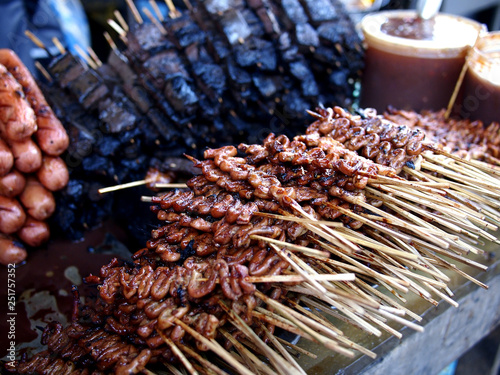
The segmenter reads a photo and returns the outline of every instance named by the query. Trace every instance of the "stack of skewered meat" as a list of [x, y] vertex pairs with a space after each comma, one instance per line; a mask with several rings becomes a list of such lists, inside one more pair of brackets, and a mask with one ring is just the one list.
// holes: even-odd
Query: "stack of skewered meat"
[[[407, 314], [417, 320], [421, 319], [399, 303], [398, 293], [413, 292], [435, 305], [440, 297], [454, 305], [443, 269], [452, 270], [484, 286], [455, 265], [459, 262], [484, 270], [484, 266], [466, 258], [464, 254], [482, 251], [475, 247], [476, 239], [496, 240], [484, 229], [496, 229], [497, 207], [488, 206], [490, 212], [483, 214], [473, 196], [465, 194], [480, 187], [487, 194], [498, 195], [498, 177], [493, 175], [485, 182], [471, 174], [463, 187], [429, 180], [438, 175], [425, 171], [432, 157], [421, 133], [375, 116], [357, 117], [337, 107], [313, 113], [318, 119], [308, 129], [307, 134], [290, 139], [286, 136], [270, 134], [261, 144], [243, 144], [206, 150], [203, 159], [190, 158], [201, 173], [187, 182], [188, 190], [174, 190], [151, 199], [153, 212], [162, 224], [152, 232], [146, 247], [133, 255], [133, 265], [115, 260], [102, 268], [100, 274], [87, 277], [85, 282], [98, 284], [98, 298], [83, 305], [67, 328], [55, 323], [45, 329], [44, 340], [49, 350], [22, 361], [16, 369], [21, 373], [42, 373], [46, 371], [65, 373], [148, 373], [162, 367], [182, 366], [191, 374], [223, 374], [222, 369], [241, 374], [305, 374], [290, 353], [301, 349], [275, 336], [278, 327], [346, 355], [353, 355], [353, 349], [373, 357], [374, 353], [350, 341], [322, 314], [332, 314], [375, 335], [385, 330], [398, 337], [400, 333], [384, 322], [388, 317], [416, 329], [420, 327], [399, 316]], [[383, 286], [394, 294], [379, 293]], [[218, 356], [206, 357], [207, 350]], [[497, 185], [488, 186], [494, 178]]]
[[467, 119], [445, 118], [445, 111], [414, 113], [416, 112], [397, 110], [390, 107], [387, 112], [383, 114], [384, 117], [399, 124], [405, 125], [411, 128], [419, 128], [425, 132], [427, 138], [439, 147], [464, 158], [479, 160], [488, 162], [492, 164], [500, 165], [500, 115], [498, 121], [490, 124], [484, 124], [480, 121], [471, 121]]
[[[161, 170], [186, 170], [177, 159], [185, 153], [199, 157], [206, 147], [261, 141], [270, 132], [281, 133], [293, 136], [304, 132], [307, 110], [321, 103], [348, 106], [353, 102], [354, 88], [362, 68], [363, 48], [354, 26], [340, 0], [310, 1], [239, 1], [230, 2], [208, 1], [186, 2], [190, 9], [179, 7], [167, 18], [156, 16], [154, 23], [145, 18], [129, 26], [117, 18], [112, 24], [119, 32], [114, 39], [116, 44], [105, 64], [89, 60], [89, 64], [67, 52], [55, 57], [47, 68], [53, 82], [43, 87], [56, 113], [67, 129], [71, 140], [67, 158], [71, 169], [71, 183], [63, 194], [57, 220], [65, 233], [79, 238], [85, 228], [93, 227], [124, 204], [113, 204], [112, 197], [94, 194], [98, 188], [143, 179], [150, 164]], [[151, 7], [148, 12], [156, 14]]]
[[68, 148], [68, 137], [63, 127], [48, 105], [30, 73], [12, 50], [0, 50], [0, 221], [0, 264], [20, 263], [27, 257], [22, 243], [34, 248], [49, 240], [49, 226], [46, 221], [55, 211], [55, 201], [52, 192], [64, 188], [68, 182], [68, 171], [63, 160], [59, 156]]

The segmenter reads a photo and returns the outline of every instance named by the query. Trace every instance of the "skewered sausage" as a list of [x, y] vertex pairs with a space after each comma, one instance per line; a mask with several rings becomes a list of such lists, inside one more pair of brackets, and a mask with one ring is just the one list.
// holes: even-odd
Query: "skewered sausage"
[[48, 241], [50, 236], [50, 232], [49, 225], [44, 221], [36, 220], [28, 216], [23, 227], [16, 233], [21, 241], [29, 246], [33, 247], [37, 247]]
[[42, 163], [42, 154], [40, 149], [32, 139], [30, 138], [20, 142], [16, 142], [10, 141], [9, 143], [12, 153], [14, 157], [14, 164], [17, 170], [24, 173], [32, 173], [38, 170]]
[[0, 232], [6, 234], [11, 234], [17, 232], [23, 225], [26, 219], [26, 215], [20, 203], [15, 199], [0, 196]]
[[38, 181], [34, 178], [28, 178], [25, 189], [20, 196], [20, 200], [29, 215], [38, 220], [44, 220], [51, 216], [55, 209], [55, 201], [52, 193], [48, 190]]
[[26, 180], [23, 174], [18, 171], [14, 169], [11, 172], [0, 178], [0, 195], [10, 198], [13, 198], [19, 195], [24, 189], [26, 184]]
[[20, 141], [27, 137], [31, 136], [37, 129], [35, 113], [26, 100], [25, 95], [21, 86], [7, 70], [3, 65], [0, 65], [0, 133], [4, 138], [16, 141]]
[[16, 54], [11, 49], [0, 49], [0, 64], [4, 65], [8, 70], [21, 85], [28, 100], [36, 115], [38, 130], [35, 135], [38, 144], [43, 151], [48, 155], [57, 156], [66, 150], [69, 144], [69, 138], [63, 126], [50, 107], [47, 103], [43, 95], [31, 74]]
[[11, 169], [14, 163], [14, 158], [12, 153], [10, 149], [6, 143], [1, 139], [0, 140], [0, 176], [3, 176], [8, 173]]
[[69, 173], [66, 165], [63, 160], [59, 157], [44, 156], [42, 160], [42, 164], [37, 172], [37, 177], [44, 187], [51, 191], [56, 191], [61, 189], [66, 186], [69, 180]]
[[5, 235], [0, 235], [0, 264], [6, 265], [13, 264], [18, 264], [24, 261], [27, 257], [27, 253], [20, 243]]

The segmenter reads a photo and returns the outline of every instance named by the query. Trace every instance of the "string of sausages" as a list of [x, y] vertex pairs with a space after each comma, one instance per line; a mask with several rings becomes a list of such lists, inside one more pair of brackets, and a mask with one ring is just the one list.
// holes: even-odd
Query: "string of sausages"
[[54, 213], [55, 203], [53, 192], [61, 189], [68, 183], [69, 175], [65, 163], [60, 156], [68, 147], [69, 139], [64, 128], [50, 108], [30, 73], [13, 51], [4, 48], [0, 52], [0, 264], [21, 263], [28, 256], [23, 245], [38, 247], [49, 239], [50, 233], [46, 220]]

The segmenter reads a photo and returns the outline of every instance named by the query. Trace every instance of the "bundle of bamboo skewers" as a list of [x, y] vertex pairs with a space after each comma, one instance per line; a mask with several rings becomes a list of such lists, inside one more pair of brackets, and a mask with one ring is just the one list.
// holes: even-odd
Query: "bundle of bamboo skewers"
[[[85, 307], [100, 318], [82, 329], [82, 317], [68, 329], [81, 329], [77, 339], [71, 337], [63, 342], [82, 347], [98, 329], [108, 339], [86, 345], [92, 363], [99, 368], [103, 355], [119, 352], [116, 345], [132, 345], [135, 351], [127, 357], [117, 357], [108, 370], [119, 372], [134, 365], [138, 372], [150, 373], [156, 368], [150, 362], [161, 362], [174, 373], [179, 373], [172, 363], [185, 368], [190, 373], [223, 374], [225, 369], [235, 373], [299, 374], [304, 372], [290, 353], [314, 355], [282, 339], [272, 331], [277, 327], [346, 356], [354, 356], [356, 352], [375, 357], [374, 353], [347, 338], [327, 317], [333, 316], [378, 337], [384, 331], [397, 337], [403, 337], [389, 322], [396, 322], [417, 330], [423, 329], [412, 321], [422, 319], [405, 305], [405, 294], [414, 293], [435, 306], [441, 299], [456, 307], [446, 271], [454, 272], [485, 288], [482, 283], [462, 270], [460, 263], [485, 271], [485, 266], [466, 257], [468, 253], [480, 254], [483, 241], [498, 241], [489, 231], [496, 230], [500, 215], [495, 200], [499, 193], [496, 169], [455, 157], [423, 142], [420, 135], [375, 116], [362, 118], [337, 107], [312, 113], [317, 119], [304, 135], [291, 140], [284, 136], [269, 135], [262, 145], [239, 145], [240, 157], [232, 146], [206, 151], [204, 160], [191, 159], [203, 173], [187, 182], [187, 190], [172, 190], [158, 197], [147, 197], [142, 200], [153, 202], [153, 210], [163, 224], [153, 232], [147, 247], [134, 255], [135, 265], [109, 264], [94, 281], [101, 286], [97, 304]], [[122, 305], [133, 306], [134, 317], [155, 305], [159, 312], [139, 324], [117, 329], [108, 319], [123, 321], [128, 313], [117, 312]], [[377, 145], [388, 152], [376, 162], [359, 154], [378, 160], [367, 148], [377, 140], [390, 143]], [[53, 361], [67, 366], [67, 347], [49, 352]], [[21, 364], [20, 372], [29, 373], [46, 353]], [[156, 280], [166, 280], [178, 287], [153, 290]], [[48, 329], [46, 341], [55, 340], [66, 331]], [[254, 271], [265, 264], [262, 253], [269, 262], [268, 274]], [[203, 351], [214, 352], [219, 359], [209, 361]], [[78, 360], [74, 360], [72, 370], [78, 369]], [[169, 300], [173, 307], [160, 307]], [[154, 327], [145, 333], [143, 327]]]

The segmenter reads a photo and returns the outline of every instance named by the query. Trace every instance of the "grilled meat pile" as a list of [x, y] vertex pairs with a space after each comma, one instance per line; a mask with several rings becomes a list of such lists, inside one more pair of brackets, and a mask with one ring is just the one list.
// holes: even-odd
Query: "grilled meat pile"
[[[417, 180], [408, 181], [401, 177], [404, 166], [412, 168], [425, 149], [422, 133], [374, 116], [355, 116], [337, 106], [320, 112], [305, 134], [291, 138], [271, 133], [260, 143], [206, 149], [202, 158], [189, 157], [201, 174], [189, 179], [186, 190], [173, 190], [152, 198], [151, 210], [160, 223], [151, 233], [145, 247], [134, 254], [130, 263], [115, 260], [102, 267], [100, 274], [86, 277], [86, 283], [97, 285], [97, 298], [89, 300], [77, 310], [79, 298], [75, 298], [75, 317], [67, 328], [55, 323], [45, 329], [44, 338], [49, 350], [19, 362], [18, 373], [68, 372], [125, 373], [155, 370], [155, 366], [192, 366], [201, 371], [208, 362], [202, 352], [211, 351], [225, 360], [233, 373], [249, 373], [224, 353], [242, 342], [253, 351], [270, 354], [262, 345], [271, 344], [276, 327], [306, 336], [327, 328], [296, 302], [304, 296], [322, 311], [335, 309], [366, 328], [364, 309], [357, 305], [370, 287], [365, 281], [371, 282], [381, 276], [389, 289], [402, 287], [397, 279], [408, 282], [408, 289], [437, 306], [429, 291], [447, 297], [436, 288], [444, 288], [449, 278], [440, 271], [441, 267], [460, 271], [441, 256], [481, 267], [460, 255], [475, 250], [467, 239], [452, 234], [462, 233], [461, 222], [471, 231], [489, 224], [473, 215], [469, 199], [463, 205], [459, 195], [426, 180], [420, 187]], [[252, 278], [302, 275], [344, 273], [354, 268], [361, 281], [338, 288], [332, 285], [319, 292], [326, 284], [278, 281], [260, 283]], [[312, 316], [315, 329], [308, 331], [300, 324], [290, 324], [295, 314]], [[377, 291], [370, 295], [370, 302], [394, 309], [397, 305]], [[355, 344], [317, 339], [330, 348], [341, 352]], [[271, 360], [269, 364], [277, 373], [292, 373], [278, 365]], [[323, 223], [343, 223], [339, 230], [330, 230]], [[430, 274], [438, 280], [412, 274], [416, 269]], [[483, 230], [473, 232], [486, 239], [494, 238]], [[465, 217], [448, 224], [461, 209]], [[378, 143], [382, 157], [368, 148]], [[420, 197], [429, 199], [429, 207], [422, 205]], [[424, 281], [412, 283], [408, 277]]]
[[62, 198], [63, 204], [57, 220], [64, 232], [79, 238], [85, 228], [94, 226], [123, 205], [114, 205], [112, 196], [102, 197], [95, 193], [96, 188], [142, 179], [151, 163], [159, 170], [187, 170], [178, 159], [185, 153], [198, 158], [206, 147], [261, 141], [271, 132], [292, 136], [304, 132], [307, 110], [320, 104], [348, 106], [353, 102], [354, 88], [362, 67], [363, 51], [359, 37], [341, 2], [336, 0], [312, 1], [287, 0], [283, 1], [229, 1], [192, 1], [189, 9], [179, 7], [179, 15], [163, 20], [160, 27], [150, 22], [136, 23], [120, 40], [116, 38], [119, 48], [112, 51], [106, 63], [94, 70], [69, 52], [56, 57], [47, 68], [53, 79], [52, 84], [45, 86], [45, 92], [68, 131], [71, 140], [67, 160], [71, 173], [71, 181]]
[[[142, 371], [147, 364], [176, 363], [178, 358], [169, 342], [173, 342], [186, 353], [193, 351], [203, 352], [210, 349], [189, 331], [189, 327], [208, 339], [216, 339], [223, 347], [230, 348], [233, 344], [222, 332], [227, 332], [237, 339], [245, 335], [231, 324], [226, 307], [236, 314], [266, 342], [268, 338], [266, 331], [272, 333], [279, 321], [254, 309], [263, 306], [262, 293], [277, 301], [292, 301], [297, 297], [275, 284], [255, 284], [246, 280], [247, 276], [281, 275], [292, 270], [289, 262], [266, 242], [252, 236], [260, 236], [318, 249], [314, 241], [315, 235], [299, 223], [265, 216], [269, 214], [289, 215], [300, 209], [320, 220], [340, 219], [354, 230], [363, 225], [336, 211], [336, 206], [354, 210], [355, 205], [348, 202], [362, 198], [367, 176], [396, 176], [395, 170], [372, 162], [359, 156], [331, 138], [314, 135], [299, 136], [292, 140], [285, 136], [271, 134], [260, 144], [240, 144], [239, 151], [233, 146], [205, 150], [203, 161], [191, 158], [202, 173], [188, 181], [189, 190], [174, 190], [154, 198], [151, 209], [161, 223], [151, 234], [147, 247], [135, 253], [133, 265], [115, 260], [102, 268], [100, 274], [87, 277], [85, 282], [98, 284], [98, 298], [81, 307], [78, 318], [66, 328], [54, 322], [45, 329], [44, 338], [48, 351], [22, 361], [18, 368], [19, 373], [51, 371], [81, 371], [85, 368], [103, 372]], [[313, 259], [308, 259], [311, 265], [317, 264]]]

